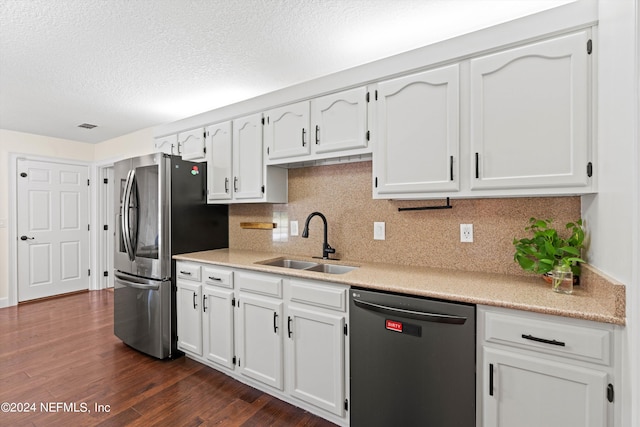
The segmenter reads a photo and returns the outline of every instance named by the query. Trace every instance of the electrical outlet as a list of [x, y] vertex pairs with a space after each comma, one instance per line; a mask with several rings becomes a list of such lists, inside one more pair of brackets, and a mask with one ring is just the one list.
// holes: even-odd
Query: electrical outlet
[[385, 222], [374, 222], [374, 240], [385, 240]]
[[473, 225], [471, 224], [460, 224], [460, 242], [473, 242]]
[[290, 221], [290, 235], [293, 236], [298, 236], [299, 231], [298, 228], [298, 221]]

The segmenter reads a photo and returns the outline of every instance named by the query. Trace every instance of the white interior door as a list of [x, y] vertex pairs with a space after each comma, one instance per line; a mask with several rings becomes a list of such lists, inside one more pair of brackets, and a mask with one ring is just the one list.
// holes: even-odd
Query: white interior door
[[88, 199], [88, 166], [19, 159], [17, 163], [17, 212], [18, 258], [18, 300], [23, 301], [81, 290], [89, 288], [89, 273], [90, 251]]

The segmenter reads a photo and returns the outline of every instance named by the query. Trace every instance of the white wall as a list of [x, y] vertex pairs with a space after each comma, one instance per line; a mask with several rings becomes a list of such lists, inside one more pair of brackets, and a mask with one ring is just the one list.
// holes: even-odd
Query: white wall
[[[0, 174], [0, 218], [4, 223], [6, 227], [0, 227], [0, 307], [7, 305], [9, 292], [9, 217], [9, 211], [15, 207], [9, 200], [10, 167], [9, 163], [11, 154], [16, 153], [45, 157], [100, 163], [106, 163], [124, 158], [151, 153], [153, 149], [152, 129], [148, 128], [98, 144], [92, 144], [12, 131], [0, 129]], [[94, 202], [93, 207], [94, 213], [96, 206]]]
[[634, 177], [636, 140], [634, 142], [635, 98], [633, 89], [636, 85], [634, 71], [635, 67], [634, 36], [635, 18], [634, 1], [619, 1], [601, 0], [597, 50], [598, 59], [597, 124], [598, 155], [593, 168], [598, 180], [598, 195], [583, 197], [583, 215], [586, 220], [591, 242], [587, 256], [590, 263], [625, 284], [631, 283], [632, 259], [632, 241], [630, 233], [634, 223], [632, 213], [636, 201]]
[[4, 130], [0, 129], [0, 172], [0, 210], [0, 219], [5, 221], [6, 227], [0, 228], [0, 305], [1, 307], [8, 296], [9, 282], [9, 268], [8, 264], [9, 254], [8, 230], [9, 212], [14, 206], [9, 200], [10, 164], [10, 153], [20, 153], [38, 156], [58, 158], [92, 162], [94, 157], [94, 147], [90, 144], [67, 140]]
[[622, 375], [617, 384], [616, 405], [623, 408], [622, 421], [625, 427], [640, 425], [640, 410], [637, 403], [640, 399], [640, 385], [638, 369], [640, 332], [638, 311], [640, 307], [639, 299], [640, 285], [636, 264], [640, 250], [640, 231], [638, 227], [639, 192], [638, 172], [638, 91], [637, 0], [614, 1], [610, 0], [599, 0], [598, 42], [595, 49], [598, 56], [597, 79], [597, 129], [598, 151], [594, 171], [598, 176], [598, 195], [582, 197], [582, 209], [591, 241], [587, 256], [588, 262], [627, 286], [627, 325], [622, 332]]
[[152, 153], [153, 151], [153, 128], [148, 128], [134, 132], [130, 134], [115, 138], [101, 143], [95, 144], [94, 161], [98, 163], [102, 163]]

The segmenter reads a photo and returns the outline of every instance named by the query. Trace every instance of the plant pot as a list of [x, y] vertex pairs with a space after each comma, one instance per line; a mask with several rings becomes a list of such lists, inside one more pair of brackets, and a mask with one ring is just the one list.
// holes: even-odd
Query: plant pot
[[552, 291], [565, 294], [571, 294], [573, 291], [573, 285], [574, 281], [573, 274], [570, 267], [561, 265], [555, 267], [551, 275], [551, 281]]
[[[545, 272], [542, 276], [542, 277], [545, 282], [549, 284], [552, 284], [552, 276], [553, 272], [551, 271], [546, 273]], [[580, 276], [576, 275], [573, 275], [573, 286], [579, 286], [580, 284]]]

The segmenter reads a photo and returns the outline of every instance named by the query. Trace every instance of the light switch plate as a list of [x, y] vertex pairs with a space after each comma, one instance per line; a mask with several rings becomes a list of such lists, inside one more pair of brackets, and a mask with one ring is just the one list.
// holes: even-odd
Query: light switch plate
[[385, 240], [385, 222], [374, 222], [374, 240]]
[[290, 221], [290, 235], [293, 236], [298, 236], [299, 231], [298, 228], [298, 221]]

